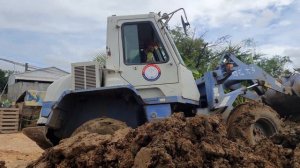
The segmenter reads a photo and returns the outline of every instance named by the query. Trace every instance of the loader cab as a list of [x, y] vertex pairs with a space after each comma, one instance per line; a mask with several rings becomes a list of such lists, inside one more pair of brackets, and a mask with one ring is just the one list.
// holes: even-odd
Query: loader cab
[[186, 68], [167, 29], [163, 24], [159, 15], [152, 13], [148, 13], [150, 14], [126, 16], [113, 16], [108, 18], [107, 37], [107, 49], [109, 56], [106, 62], [106, 68], [111, 69], [117, 69], [119, 72], [119, 76], [112, 73], [107, 73], [105, 79], [105, 86], [128, 84], [133, 86], [137, 90], [144, 100], [150, 100], [162, 98], [170, 98], [175, 101], [179, 98], [184, 98], [195, 101], [196, 104], [199, 99], [199, 94], [193, 77], [191, 71]]

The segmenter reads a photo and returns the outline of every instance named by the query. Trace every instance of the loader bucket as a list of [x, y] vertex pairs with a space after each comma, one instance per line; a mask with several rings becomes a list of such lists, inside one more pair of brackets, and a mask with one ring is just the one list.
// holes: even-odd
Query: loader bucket
[[300, 97], [299, 97], [295, 95], [288, 95], [281, 93], [279, 93], [273, 90], [268, 90], [265, 96], [264, 97], [264, 102], [270, 106], [279, 113], [281, 117], [289, 118], [295, 120], [300, 120]]
[[46, 149], [53, 146], [51, 142], [45, 137], [45, 128], [46, 130], [45, 126], [39, 126], [35, 127], [28, 127], [23, 129], [22, 132], [25, 135], [32, 140], [35, 141], [37, 145], [43, 149]]
[[280, 79], [285, 87], [287, 87], [292, 90], [292, 95], [283, 94], [270, 89], [266, 92], [265, 96], [263, 97], [266, 104], [267, 104], [277, 111], [282, 117], [287, 117], [294, 120], [300, 120], [300, 74], [294, 74], [292, 75], [287, 77], [283, 77]]

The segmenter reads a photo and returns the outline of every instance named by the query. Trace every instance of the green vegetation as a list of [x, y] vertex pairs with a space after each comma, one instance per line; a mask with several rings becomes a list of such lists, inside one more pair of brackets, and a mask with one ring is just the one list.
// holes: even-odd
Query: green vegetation
[[209, 43], [205, 42], [201, 37], [194, 37], [195, 35], [194, 33], [190, 33], [190, 35], [186, 36], [180, 27], [176, 27], [176, 28], [171, 30], [171, 33], [173, 37], [175, 43], [185, 63], [193, 73], [196, 78], [201, 76], [208, 70], [210, 70], [210, 62], [217, 62], [218, 58], [212, 51], [212, 50], [208, 48]]
[[0, 69], [0, 94], [1, 94], [6, 85], [8, 81], [8, 78], [11, 73], [12, 72], [8, 71]]
[[9, 108], [12, 104], [13, 103], [9, 100], [7, 99], [3, 99], [5, 100], [0, 101], [0, 108]]
[[100, 51], [100, 53], [99, 51], [93, 59], [93, 61], [95, 61], [99, 62], [101, 66], [104, 66], [107, 58], [107, 55], [105, 51]]
[[255, 52], [255, 44], [253, 39], [247, 39], [243, 41], [238, 44], [232, 45], [230, 41], [230, 37], [226, 36], [219, 38], [216, 42], [210, 43], [206, 42], [201, 36], [197, 37], [194, 32], [189, 32], [188, 35], [185, 35], [180, 27], [177, 27], [173, 29], [172, 28], [171, 33], [178, 49], [186, 64], [193, 72], [194, 77], [197, 78], [201, 77], [204, 73], [210, 70], [213, 70], [219, 62], [221, 57], [224, 53], [230, 53], [234, 54], [242, 61], [248, 64], [255, 64], [259, 66], [267, 72], [274, 77], [278, 77], [289, 72], [285, 67], [286, 64], [292, 62], [288, 56], [284, 56], [276, 55], [272, 57], [265, 57], [264, 54]]
[[272, 76], [277, 77], [284, 74], [290, 74], [289, 70], [285, 69], [284, 66], [285, 65], [288, 63], [291, 63], [291, 61], [289, 57], [287, 56], [282, 56], [276, 55], [271, 58], [261, 58], [259, 62], [256, 62], [256, 64], [262, 68]]
[[10, 107], [11, 103], [12, 102], [2, 97], [3, 96], [2, 93], [4, 93], [4, 95], [7, 91], [7, 84], [9, 75], [13, 72], [9, 71], [8, 71], [0, 69], [0, 97], [1, 95], [0, 100], [0, 107]]

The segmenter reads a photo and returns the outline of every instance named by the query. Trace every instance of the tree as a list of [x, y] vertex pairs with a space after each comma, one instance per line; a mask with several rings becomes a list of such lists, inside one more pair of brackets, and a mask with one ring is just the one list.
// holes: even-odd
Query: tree
[[93, 60], [94, 61], [95, 61], [99, 62], [101, 66], [104, 66], [106, 62], [107, 56], [106, 52], [105, 51], [101, 51], [97, 53]]
[[290, 73], [289, 70], [285, 69], [284, 65], [285, 65], [292, 62], [288, 56], [283, 56], [275, 55], [274, 57], [270, 58], [262, 58], [257, 62], [255, 63], [259, 66], [272, 76], [275, 77], [279, 77], [284, 74]]
[[227, 45], [225, 45], [222, 49], [222, 50], [216, 52], [216, 54], [222, 55], [226, 53], [228, 53], [233, 54], [243, 62], [247, 64], [253, 64], [257, 61], [260, 60], [263, 55], [263, 54], [255, 52], [255, 44], [253, 39], [246, 39], [237, 44], [233, 45], [232, 44], [229, 40], [227, 43]]
[[8, 78], [10, 74], [10, 71], [7, 71], [0, 69], [0, 94], [1, 94], [3, 90], [6, 86], [8, 81]]
[[234, 54], [243, 62], [249, 64], [255, 64], [257, 65], [272, 76], [276, 78], [277, 78], [287, 73], [290, 73], [288, 69], [285, 68], [286, 64], [290, 63], [292, 62], [289, 57], [290, 56], [283, 56], [277, 55], [270, 57], [265, 57], [265, 55], [261, 53], [256, 53], [255, 50], [255, 44], [253, 39], [247, 39], [236, 45], [235, 46], [229, 45], [221, 52], [228, 52]]
[[178, 49], [186, 65], [193, 73], [195, 77], [199, 77], [203, 75], [207, 70], [209, 66], [209, 64], [208, 63], [215, 59], [213, 53], [211, 49], [209, 49], [209, 43], [205, 42], [203, 38], [197, 37], [195, 37], [195, 33], [190, 31], [189, 35], [185, 35], [180, 27], [177, 27], [171, 30], [171, 34]]
[[[188, 68], [192, 70], [194, 77], [197, 78], [201, 77], [206, 71], [213, 70], [217, 66], [222, 55], [226, 53], [230, 53], [235, 55], [243, 62], [247, 64], [255, 64], [259, 66], [271, 75], [277, 77], [288, 71], [285, 67], [286, 64], [292, 62], [288, 56], [281, 56], [277, 55], [272, 57], [265, 57], [264, 54], [255, 52], [255, 43], [253, 39], [247, 39], [237, 44], [233, 45], [230, 40], [230, 36], [224, 36], [220, 38], [216, 41], [212, 43], [208, 43], [201, 37], [195, 37], [195, 33], [190, 31], [186, 36], [180, 27], [175, 27], [171, 32], [176, 45]], [[213, 50], [212, 47], [222, 48], [217, 50]]]

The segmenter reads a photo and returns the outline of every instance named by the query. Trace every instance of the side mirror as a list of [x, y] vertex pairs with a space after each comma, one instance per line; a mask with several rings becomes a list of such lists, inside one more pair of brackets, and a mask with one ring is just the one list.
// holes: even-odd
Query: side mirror
[[181, 10], [183, 11], [184, 15], [186, 21], [185, 22], [183, 18], [181, 14], [181, 20], [184, 31], [184, 32], [187, 36], [187, 26], [191, 26], [190, 25], [187, 18], [186, 13], [184, 9], [185, 8], [180, 8], [170, 13], [169, 14], [165, 13], [161, 16], [160, 20], [164, 20], [163, 19], [167, 21], [164, 22], [164, 26], [165, 28], [168, 24], [168, 23], [172, 17], [175, 13]]
[[189, 22], [185, 22], [182, 16], [181, 15], [181, 20], [183, 29], [185, 34], [187, 35], [187, 26], [190, 26]]

